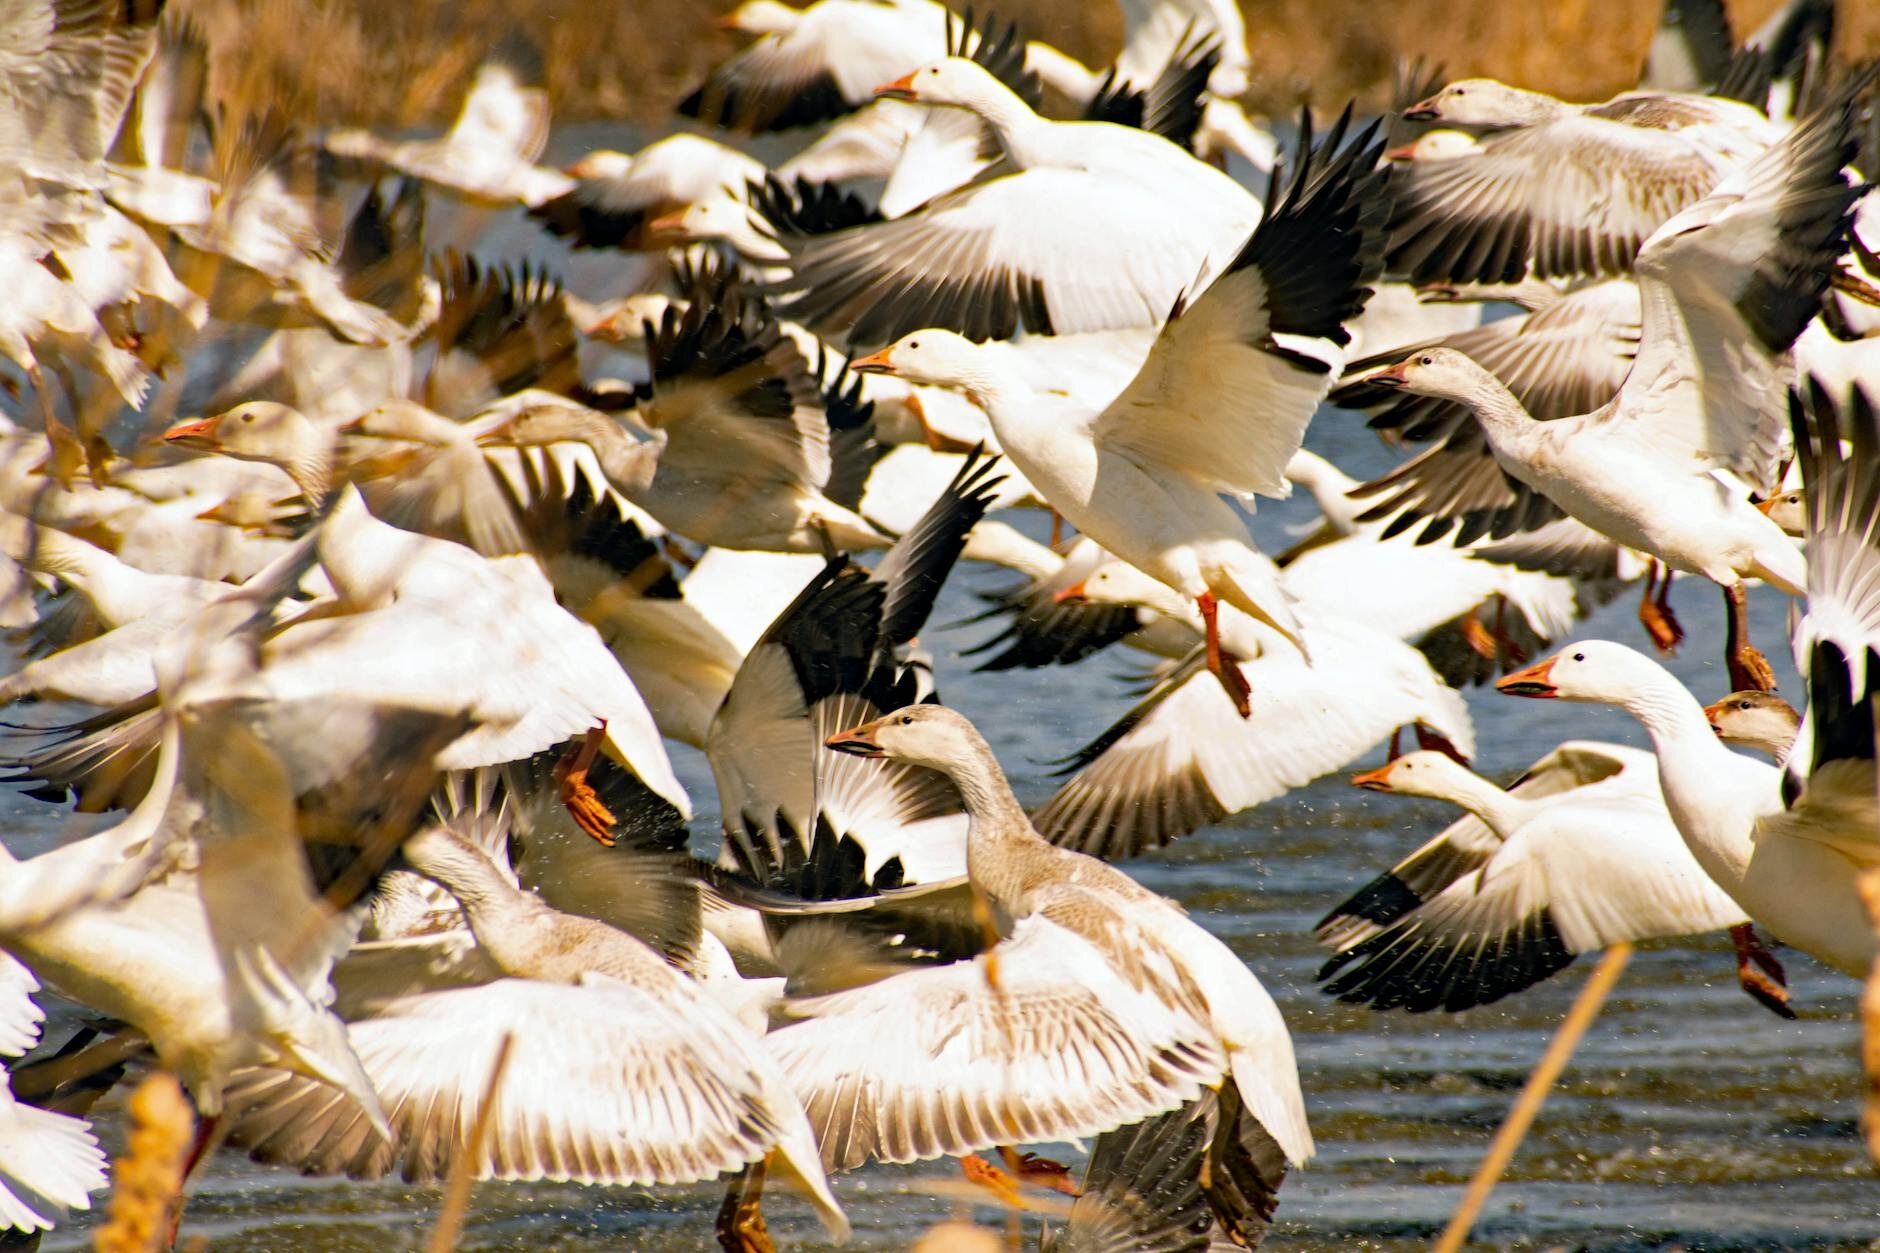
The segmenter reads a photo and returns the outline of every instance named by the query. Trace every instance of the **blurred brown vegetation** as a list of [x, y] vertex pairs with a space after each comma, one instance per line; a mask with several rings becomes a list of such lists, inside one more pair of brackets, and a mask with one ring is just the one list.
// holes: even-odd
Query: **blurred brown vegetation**
[[[308, 123], [388, 126], [446, 122], [476, 61], [512, 31], [522, 31], [541, 49], [558, 119], [622, 118], [657, 124], [712, 63], [743, 46], [741, 37], [716, 29], [711, 20], [736, 0], [438, 0], [177, 0], [208, 32], [222, 89], [273, 97]], [[1250, 103], [1265, 111], [1287, 111], [1302, 100], [1330, 108], [1355, 95], [1376, 106], [1387, 97], [1393, 58], [1420, 56], [1444, 64], [1452, 77], [1486, 74], [1574, 99], [1601, 99], [1634, 84], [1662, 5], [1656, 0], [1243, 0], [1256, 72]], [[1107, 62], [1121, 42], [1121, 18], [1110, 0], [999, 0], [997, 11], [1018, 21], [1029, 36], [1046, 40], [1094, 65]], [[1880, 55], [1880, 0], [1843, 0], [1837, 52], [1844, 60]], [[1782, 0], [1738, 0], [1728, 5], [1738, 33], [1753, 29]]]

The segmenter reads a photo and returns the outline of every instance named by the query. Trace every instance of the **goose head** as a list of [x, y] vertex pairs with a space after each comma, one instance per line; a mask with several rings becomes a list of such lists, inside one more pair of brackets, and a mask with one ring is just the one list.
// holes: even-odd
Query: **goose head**
[[1799, 537], [1806, 535], [1806, 513], [1804, 493], [1799, 490], [1784, 490], [1756, 502], [1755, 507], [1790, 536]]
[[1793, 706], [1776, 694], [1754, 690], [1737, 691], [1705, 707], [1706, 718], [1718, 738], [1731, 747], [1758, 751], [1778, 760], [1784, 758], [1794, 741], [1800, 725], [1800, 716]]
[[824, 743], [830, 749], [853, 756], [901, 761], [951, 773], [981, 760], [984, 739], [964, 716], [949, 708], [934, 704], [917, 704], [904, 707], [871, 721], [829, 737]]
[[948, 57], [916, 70], [876, 89], [877, 98], [900, 100], [934, 106], [963, 108], [977, 112], [996, 110], [1016, 96], [990, 72], [966, 57]]
[[803, 19], [804, 11], [773, 0], [745, 0], [739, 6], [714, 20], [717, 27], [751, 35], [782, 34], [795, 29]]
[[1376, 387], [1400, 389], [1408, 392], [1462, 402], [1479, 389], [1486, 371], [1464, 353], [1448, 347], [1429, 347], [1384, 370], [1362, 377], [1361, 381]]
[[1102, 562], [1077, 583], [1054, 592], [1054, 599], [1060, 602], [1077, 599], [1099, 603], [1143, 607], [1180, 619], [1189, 613], [1187, 602], [1171, 589], [1128, 563], [1112, 558]]
[[477, 438], [480, 444], [518, 447], [536, 447], [565, 442], [587, 442], [596, 434], [597, 420], [606, 421], [603, 414], [572, 403], [558, 404], [533, 404], [520, 407], [507, 417], [493, 423]]
[[369, 439], [402, 441], [436, 447], [449, 446], [462, 432], [461, 425], [418, 403], [406, 400], [390, 400], [376, 406], [338, 428], [340, 433]]
[[1403, 112], [1402, 117], [1409, 121], [1441, 121], [1454, 124], [1499, 127], [1535, 125], [1559, 116], [1568, 106], [1550, 96], [1513, 87], [1493, 79], [1473, 78], [1454, 82]]
[[647, 224], [646, 232], [653, 243], [664, 244], [709, 241], [727, 241], [739, 246], [764, 242], [751, 223], [749, 208], [727, 187], [713, 195], [656, 218]]
[[987, 378], [986, 348], [954, 332], [937, 328], [927, 328], [907, 335], [880, 351], [851, 361], [850, 368], [860, 374], [892, 375], [910, 383], [956, 388], [972, 394]]
[[235, 459], [275, 464], [287, 472], [310, 498], [324, 495], [330, 484], [333, 437], [292, 406], [268, 401], [250, 401], [211, 417], [192, 419], [172, 425], [162, 434], [165, 443], [218, 453]]
[[1537, 664], [1506, 675], [1496, 683], [1497, 690], [1503, 694], [1533, 698], [1622, 705], [1638, 695], [1642, 689], [1662, 683], [1665, 672], [1657, 664], [1629, 647], [1608, 641], [1588, 640], [1572, 644]]
[[1451, 801], [1460, 791], [1466, 791], [1477, 776], [1441, 752], [1429, 750], [1418, 750], [1400, 756], [1382, 767], [1353, 777], [1351, 784], [1367, 790]]

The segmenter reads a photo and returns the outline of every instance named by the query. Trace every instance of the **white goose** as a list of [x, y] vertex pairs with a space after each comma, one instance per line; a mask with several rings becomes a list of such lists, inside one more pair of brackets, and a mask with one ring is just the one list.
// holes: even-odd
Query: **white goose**
[[[940, 705], [911, 705], [828, 739], [828, 747], [851, 754], [914, 763], [946, 774], [958, 788], [968, 813], [967, 872], [1004, 941], [989, 952], [985, 972], [966, 971], [981, 992], [974, 998], [950, 995], [961, 1008], [978, 1008], [1012, 977], [1012, 1006], [1053, 1018], [1066, 1012], [1026, 991], [1025, 965], [1001, 959], [1000, 949], [1027, 941], [1056, 949], [1061, 958], [1108, 968], [1117, 981], [1164, 1008], [1196, 1014], [1206, 1043], [1225, 1053], [1225, 1066], [1204, 1078], [1204, 1083], [1230, 1072], [1248, 1108], [1294, 1164], [1313, 1153], [1289, 1032], [1270, 996], [1238, 955], [1173, 904], [1101, 861], [1046, 843], [1027, 820], [989, 746], [965, 717]], [[913, 1158], [961, 1152], [948, 1144], [965, 1132], [980, 1146], [1010, 1144], [1012, 1126], [1024, 1131], [1059, 1113], [1062, 1107], [1010, 1101], [1002, 1080], [992, 1101], [964, 1119], [936, 1116], [953, 1105], [956, 1069], [909, 1062], [937, 1050], [935, 1043], [857, 1058], [853, 1038], [836, 1020], [782, 1030], [771, 1036], [823, 1133], [825, 1152], [868, 1134], [911, 1148]], [[1073, 1031], [1080, 1066], [1108, 1053], [1100, 1075], [1138, 1054], [1144, 1035], [1126, 1028], [1113, 1051], [1091, 1048], [1101, 1037], [1086, 1026]], [[1173, 1093], [1169, 1064], [1185, 1078], [1220, 1063], [1189, 1046], [1150, 1064], [1163, 1100]], [[896, 1015], [893, 1000], [882, 1006], [889, 984], [960, 970], [958, 966], [903, 976], [832, 1000], [868, 1001], [878, 1014]], [[915, 1019], [900, 1013], [909, 1046], [927, 1032], [957, 1040], [959, 1024], [932, 1012]], [[1007, 1045], [978, 1063], [998, 1075], [1013, 1045]], [[1008, 1037], [1016, 1044], [1042, 1037], [1020, 1028]], [[1052, 932], [1062, 928], [1079, 943], [1053, 944]], [[1075, 1111], [1088, 1127], [1093, 1114], [1085, 1104]], [[829, 1134], [830, 1123], [847, 1129], [839, 1140]], [[1079, 1090], [1080, 1105], [1097, 1091]], [[1049, 1074], [1069, 1076], [1055, 1064]]]
[[1253, 547], [1244, 524], [1219, 493], [1284, 495], [1283, 472], [1328, 384], [1347, 337], [1343, 323], [1361, 309], [1378, 260], [1380, 203], [1374, 131], [1337, 150], [1346, 130], [1342, 120], [1322, 145], [1303, 149], [1289, 186], [1228, 267], [1191, 302], [1179, 305], [1133, 380], [1111, 398], [1039, 395], [998, 355], [948, 331], [919, 331], [851, 365], [858, 372], [878, 372], [962, 389], [986, 410], [1005, 453], [1056, 512], [1114, 554], [1196, 602], [1206, 625], [1209, 666], [1246, 712], [1245, 682], [1222, 658], [1214, 611], [1224, 601], [1298, 642], [1298, 628], [1273, 568]]
[[[1444, 800], [1467, 809], [1478, 823], [1445, 832], [1409, 860], [1427, 862], [1445, 852], [1456, 859], [1452, 881], [1422, 884], [1419, 902], [1389, 920], [1371, 919], [1362, 928], [1348, 928], [1319, 976], [1329, 994], [1382, 1009], [1456, 1011], [1495, 1001], [1552, 975], [1582, 954], [1618, 942], [1735, 928], [1748, 923], [1742, 909], [1699, 867], [1666, 810], [1651, 755], [1610, 745], [1566, 745], [1537, 765], [1547, 784], [1504, 790], [1439, 753], [1412, 752], [1351, 781], [1370, 790]], [[1568, 754], [1606, 757], [1613, 772], [1575, 787], [1546, 777]], [[1772, 989], [1745, 980], [1745, 985], [1768, 1004]], [[1357, 911], [1349, 904], [1334, 911], [1321, 928]], [[1400, 881], [1417, 875], [1408, 862], [1388, 875]], [[1360, 893], [1384, 894], [1373, 884]]]
[[[1301, 606], [1301, 616], [1314, 650], [1310, 663], [1274, 632], [1229, 608], [1220, 610], [1221, 648], [1241, 665], [1251, 688], [1251, 716], [1244, 720], [1191, 656], [1072, 762], [1079, 768], [1032, 816], [1033, 825], [1052, 843], [1108, 859], [1138, 854], [1234, 813], [1253, 807], [1347, 764], [1408, 724], [1416, 726], [1419, 738], [1467, 756], [1476, 752], [1473, 726], [1461, 696], [1443, 684], [1416, 649], [1376, 630]], [[1199, 615], [1169, 589], [1128, 565], [1111, 560], [1063, 593], [1113, 604], [1147, 604], [1171, 621], [1190, 625], [1189, 652], [1200, 643]]]
[[1390, 267], [1420, 283], [1436, 280], [1510, 282], [1531, 272], [1541, 277], [1623, 273], [1644, 241], [1671, 216], [1710, 192], [1722, 179], [1776, 141], [1782, 132], [1758, 110], [1738, 102], [1705, 96], [1628, 93], [1603, 103], [1577, 105], [1487, 79], [1456, 81], [1403, 113], [1405, 120], [1505, 128], [1456, 156], [1408, 162], [1395, 183]]
[[937, 197], [903, 218], [785, 242], [793, 254], [793, 274], [779, 311], [825, 334], [847, 335], [856, 343], [879, 344], [923, 326], [946, 326], [978, 339], [1009, 337], [1021, 324], [1033, 332], [1054, 333], [1155, 325], [1200, 273], [1225, 266], [1260, 216], [1260, 203], [1234, 181], [1157, 135], [1105, 122], [1055, 122], [1041, 117], [989, 72], [968, 60], [950, 56], [883, 87], [892, 98], [971, 110], [997, 133], [1004, 159], [967, 185]]
[[[847, 1238], [848, 1223], [823, 1176], [811, 1131], [785, 1077], [758, 1039], [644, 942], [602, 922], [557, 910], [517, 885], [464, 836], [433, 826], [403, 843], [404, 857], [414, 868], [451, 890], [497, 978], [466, 987], [444, 984], [390, 999], [348, 1033], [386, 1103], [395, 1139], [369, 1136], [359, 1110], [289, 1073], [251, 1071], [230, 1088], [236, 1137], [258, 1155], [318, 1173], [377, 1179], [399, 1166], [408, 1180], [444, 1178], [466, 1154], [475, 1177], [617, 1184], [673, 1183], [708, 1178], [762, 1159], [771, 1150], [804, 1181], [821, 1220], [838, 1241]], [[487, 1142], [472, 1149], [471, 1128], [483, 1112], [483, 1094], [506, 1037], [512, 1050]]]
[[549, 141], [550, 109], [539, 53], [516, 35], [480, 65], [450, 130], [436, 139], [387, 142], [364, 130], [337, 130], [324, 139], [325, 150], [337, 156], [367, 160], [413, 176], [474, 203], [497, 206], [519, 203], [532, 207], [572, 189], [573, 180], [565, 174], [534, 165]]
[[1810, 561], [1808, 611], [1793, 631], [1796, 660], [1810, 691], [1807, 713], [1784, 770], [1737, 755], [1718, 741], [1700, 703], [1664, 668], [1623, 646], [1595, 640], [1575, 644], [1497, 685], [1509, 694], [1615, 704], [1638, 718], [1652, 738], [1668, 808], [1699, 863], [1755, 920], [1783, 940], [1848, 974], [1865, 976], [1875, 959], [1875, 937], [1854, 881], [1880, 863], [1880, 805], [1876, 805], [1873, 727], [1874, 672], [1869, 661], [1880, 640], [1880, 607], [1872, 593], [1880, 560], [1880, 522], [1870, 505], [1880, 473], [1880, 423], [1865, 396], [1856, 391], [1847, 416], [1853, 451], [1843, 460], [1839, 452], [1843, 417], [1825, 393], [1792, 400], [1792, 422], [1808, 500]]
[[1773, 688], [1767, 663], [1748, 641], [1744, 580], [1758, 577], [1793, 595], [1801, 595], [1806, 563], [1778, 526], [1750, 503], [1743, 483], [1772, 487], [1783, 442], [1778, 397], [1787, 380], [1787, 349], [1813, 314], [1842, 244], [1848, 212], [1856, 194], [1841, 170], [1852, 153], [1852, 101], [1845, 96], [1660, 228], [1638, 254], [1643, 336], [1633, 368], [1611, 403], [1581, 416], [1537, 423], [1498, 379], [1461, 353], [1443, 347], [1425, 350], [1367, 381], [1466, 404], [1474, 411], [1495, 461], [1521, 496], [1538, 495], [1621, 545], [1642, 551], [1675, 570], [1704, 574], [1725, 589], [1730, 630], [1726, 651], [1734, 688]]
[[763, 164], [745, 154], [701, 136], [678, 134], [651, 143], [632, 155], [606, 150], [592, 151], [567, 169], [576, 182], [570, 190], [532, 207], [530, 212], [552, 233], [570, 238], [575, 246], [637, 249], [654, 246], [645, 228], [654, 219], [730, 189], [739, 194], [751, 182], [761, 185], [767, 172]]

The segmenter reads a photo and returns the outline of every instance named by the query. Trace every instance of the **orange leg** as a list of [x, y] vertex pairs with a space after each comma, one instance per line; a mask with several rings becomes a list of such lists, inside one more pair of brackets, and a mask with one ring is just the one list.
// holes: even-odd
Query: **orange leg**
[[1756, 933], [1753, 924], [1745, 923], [1731, 928], [1729, 933], [1736, 953], [1738, 980], [1744, 991], [1778, 1016], [1794, 1020], [1797, 1016], [1790, 1006], [1785, 980], [1785, 972], [1780, 962], [1764, 945]]
[[580, 828], [603, 846], [612, 847], [615, 842], [613, 829], [616, 819], [586, 780], [586, 773], [593, 763], [605, 735], [606, 726], [604, 722], [586, 734], [579, 746], [557, 763], [554, 772], [561, 801]]
[[[1667, 600], [1675, 572], [1655, 561], [1650, 564], [1643, 596], [1640, 603], [1638, 615], [1658, 652], [1672, 654], [1685, 635]], [[1662, 569], [1663, 580], [1659, 583], [1658, 576]]]
[[1217, 678], [1242, 718], [1250, 718], [1250, 687], [1236, 662], [1224, 655], [1221, 645], [1218, 626], [1218, 603], [1212, 594], [1203, 592], [1197, 599], [1197, 605], [1205, 624], [1206, 655], [1208, 668]]
[[727, 1253], [775, 1253], [775, 1246], [769, 1234], [760, 1206], [768, 1159], [767, 1157], [754, 1162], [734, 1176], [718, 1215], [715, 1230], [720, 1247]]
[[1021, 1153], [1009, 1147], [1001, 1147], [1000, 1152], [1008, 1171], [1015, 1175], [1020, 1183], [1027, 1183], [1070, 1196], [1081, 1196], [1081, 1189], [1070, 1177], [1070, 1169], [1063, 1164], [1036, 1154]]
[[1747, 617], [1747, 593], [1743, 584], [1739, 583], [1724, 588], [1727, 611], [1726, 662], [1732, 691], [1755, 690], [1769, 692], [1776, 690], [1775, 676], [1767, 660], [1749, 641]]

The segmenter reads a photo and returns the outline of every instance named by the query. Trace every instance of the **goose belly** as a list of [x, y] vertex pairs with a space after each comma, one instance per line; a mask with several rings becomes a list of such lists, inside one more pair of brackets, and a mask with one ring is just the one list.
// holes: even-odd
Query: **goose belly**
[[1643, 551], [1681, 572], [1701, 575], [1728, 582], [1731, 575], [1745, 572], [1753, 546], [1742, 542], [1724, 485], [1706, 475], [1656, 473], [1660, 468], [1621, 456], [1600, 455], [1597, 450], [1590, 456], [1566, 456], [1536, 465], [1504, 465], [1516, 478], [1546, 495], [1573, 517], [1621, 545]]

